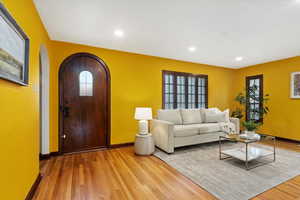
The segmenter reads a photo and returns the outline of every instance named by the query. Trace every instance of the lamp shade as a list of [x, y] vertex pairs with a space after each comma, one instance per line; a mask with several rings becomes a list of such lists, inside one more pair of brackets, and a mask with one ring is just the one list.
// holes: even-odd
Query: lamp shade
[[151, 120], [152, 118], [152, 110], [151, 108], [141, 107], [137, 107], [135, 110], [135, 119], [140, 120]]

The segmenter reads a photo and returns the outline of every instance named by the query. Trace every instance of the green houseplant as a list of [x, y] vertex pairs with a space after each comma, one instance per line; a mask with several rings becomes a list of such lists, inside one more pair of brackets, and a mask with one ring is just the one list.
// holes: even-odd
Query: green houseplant
[[246, 130], [250, 132], [252, 132], [256, 131], [259, 127], [260, 125], [261, 127], [262, 123], [256, 122], [252, 120], [248, 120], [250, 121], [246, 121], [242, 122], [243, 128], [244, 126]]
[[[259, 93], [259, 89], [257, 85], [254, 85], [249, 87], [247, 91], [241, 92], [236, 96], [234, 100], [237, 102], [237, 106], [235, 110], [234, 109], [230, 117], [235, 117], [241, 119], [244, 117], [244, 112], [246, 112], [250, 113], [250, 116], [247, 116], [251, 119], [258, 115], [262, 117], [270, 112], [269, 108], [267, 104], [269, 100], [269, 94], [266, 94], [262, 96], [256, 95]], [[242, 125], [247, 131], [252, 132], [256, 131], [262, 124], [261, 122], [253, 120], [243, 121]], [[257, 102], [261, 102], [262, 107], [256, 108], [250, 108], [249, 104], [254, 101]]]

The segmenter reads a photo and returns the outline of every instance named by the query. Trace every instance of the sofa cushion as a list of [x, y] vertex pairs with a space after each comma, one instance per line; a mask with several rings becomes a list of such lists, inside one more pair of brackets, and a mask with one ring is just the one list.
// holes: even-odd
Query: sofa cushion
[[203, 108], [200, 108], [200, 112], [202, 123], [206, 122], [205, 121], [205, 113], [207, 109]]
[[213, 114], [221, 112], [218, 108], [210, 108], [206, 109], [202, 109], [200, 110], [203, 123], [204, 122], [206, 122], [206, 114], [210, 114], [213, 113]]
[[191, 125], [175, 125], [174, 128], [174, 133], [175, 137], [185, 137], [197, 135], [199, 134], [199, 127], [197, 125], [199, 124], [193, 124]]
[[221, 131], [221, 127], [220, 124], [216, 123], [204, 123], [200, 124], [182, 125], [175, 125], [174, 128], [174, 133], [175, 137], [184, 137], [193, 136], [199, 134], [213, 133]]
[[181, 109], [180, 112], [181, 112], [182, 120], [183, 124], [197, 124], [202, 123], [201, 115], [200, 110], [201, 109]]
[[218, 113], [206, 113], [206, 121], [204, 122], [209, 123], [214, 123], [227, 122], [226, 119], [226, 113], [222, 112]]
[[171, 122], [178, 125], [178, 124], [182, 124], [182, 120], [180, 110], [176, 109], [169, 110], [165, 109], [167, 110], [159, 109], [161, 110], [158, 110], [157, 116], [158, 120], [161, 120]]
[[205, 109], [206, 113], [217, 113], [222, 112], [217, 108], [207, 108], [209, 109]]
[[217, 132], [221, 131], [221, 127], [220, 126], [218, 123], [205, 123], [201, 124], [198, 124], [197, 127], [199, 128], [200, 134], [204, 134], [209, 133]]

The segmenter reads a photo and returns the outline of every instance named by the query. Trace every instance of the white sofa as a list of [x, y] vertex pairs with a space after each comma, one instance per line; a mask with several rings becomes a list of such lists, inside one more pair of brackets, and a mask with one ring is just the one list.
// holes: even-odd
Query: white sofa
[[168, 153], [173, 153], [175, 148], [185, 146], [211, 142], [219, 140], [219, 136], [224, 135], [229, 132], [240, 133], [240, 123], [238, 118], [229, 118], [229, 110], [222, 112], [216, 108], [210, 108], [208, 109], [185, 109], [163, 110], [158, 110], [157, 119], [154, 119], [152, 123], [151, 131], [153, 135], [156, 146], [161, 149]]

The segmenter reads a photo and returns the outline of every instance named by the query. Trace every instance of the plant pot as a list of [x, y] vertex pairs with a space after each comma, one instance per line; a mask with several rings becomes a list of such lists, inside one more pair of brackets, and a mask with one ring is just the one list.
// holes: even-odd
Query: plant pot
[[247, 131], [246, 129], [245, 133], [250, 136], [254, 136], [256, 134], [255, 131]]
[[260, 140], [260, 135], [256, 134], [255, 131], [247, 131], [246, 129], [245, 134], [247, 134], [247, 137], [253, 139]]

